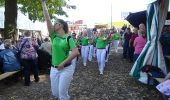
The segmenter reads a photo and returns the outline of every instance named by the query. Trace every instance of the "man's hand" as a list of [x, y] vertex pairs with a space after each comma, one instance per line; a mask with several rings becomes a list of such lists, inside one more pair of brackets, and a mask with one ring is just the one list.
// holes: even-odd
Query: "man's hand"
[[65, 64], [63, 63], [61, 63], [58, 67], [58, 68], [56, 69], [61, 70], [63, 69]]

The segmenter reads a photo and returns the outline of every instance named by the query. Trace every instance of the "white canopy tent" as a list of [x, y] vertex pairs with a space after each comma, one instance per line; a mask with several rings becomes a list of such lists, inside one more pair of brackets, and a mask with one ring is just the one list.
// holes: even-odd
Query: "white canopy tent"
[[[47, 36], [47, 28], [45, 23], [37, 22], [39, 21], [33, 22], [27, 17], [29, 16], [26, 16], [19, 11], [18, 10], [17, 25], [17, 29], [20, 30], [18, 29], [24, 30], [28, 30], [41, 31], [41, 32], [43, 36]], [[0, 9], [0, 28], [4, 28], [4, 23], [5, 19], [4, 14], [5, 9], [2, 7]]]
[[[41, 29], [42, 28], [37, 25], [35, 24], [37, 23], [33, 23], [30, 19], [29, 21], [28, 17], [23, 14], [19, 11], [18, 12], [17, 25], [17, 29], [30, 30], [39, 30], [40, 32]], [[4, 28], [4, 23], [5, 19], [4, 14], [4, 8], [0, 8], [0, 28]]]

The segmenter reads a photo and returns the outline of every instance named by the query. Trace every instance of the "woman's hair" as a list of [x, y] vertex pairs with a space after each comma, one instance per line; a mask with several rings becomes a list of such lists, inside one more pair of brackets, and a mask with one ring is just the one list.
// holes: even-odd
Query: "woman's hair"
[[74, 32], [73, 31], [72, 35], [76, 36], [76, 33]]
[[24, 34], [24, 36], [28, 37], [31, 36], [31, 32], [30, 31], [26, 31]]
[[4, 40], [4, 45], [5, 49], [10, 49], [12, 45], [11, 40], [12, 39], [8, 39]]
[[68, 25], [66, 21], [65, 23], [65, 21], [61, 19], [57, 19], [57, 21], [63, 25], [63, 31], [64, 29], [65, 33], [68, 33]]
[[128, 27], [127, 30], [130, 31], [132, 30]]
[[145, 34], [145, 32], [141, 30], [138, 30], [138, 36], [144, 36]]
[[136, 27], [133, 28], [133, 33], [137, 33], [138, 32], [138, 28]]
[[50, 41], [49, 37], [47, 37], [43, 40], [46, 42], [49, 42]]

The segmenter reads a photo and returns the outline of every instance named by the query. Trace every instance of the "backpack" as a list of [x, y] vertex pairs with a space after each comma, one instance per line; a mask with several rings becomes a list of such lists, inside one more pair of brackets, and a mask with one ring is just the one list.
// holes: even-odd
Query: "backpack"
[[67, 38], [67, 43], [70, 51], [70, 44], [69, 39], [73, 37], [69, 36]]
[[36, 48], [34, 47], [32, 39], [31, 41], [27, 41], [24, 45], [21, 51], [21, 58], [24, 59], [36, 59], [38, 57]]

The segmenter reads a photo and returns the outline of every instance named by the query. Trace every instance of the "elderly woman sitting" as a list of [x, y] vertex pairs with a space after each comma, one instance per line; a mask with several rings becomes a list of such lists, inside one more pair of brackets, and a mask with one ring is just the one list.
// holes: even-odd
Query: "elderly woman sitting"
[[20, 64], [15, 55], [16, 53], [12, 48], [12, 44], [10, 39], [6, 39], [4, 42], [4, 45], [5, 49], [4, 50], [0, 52], [0, 58], [3, 64], [3, 72], [7, 72], [19, 70], [20, 68]]

